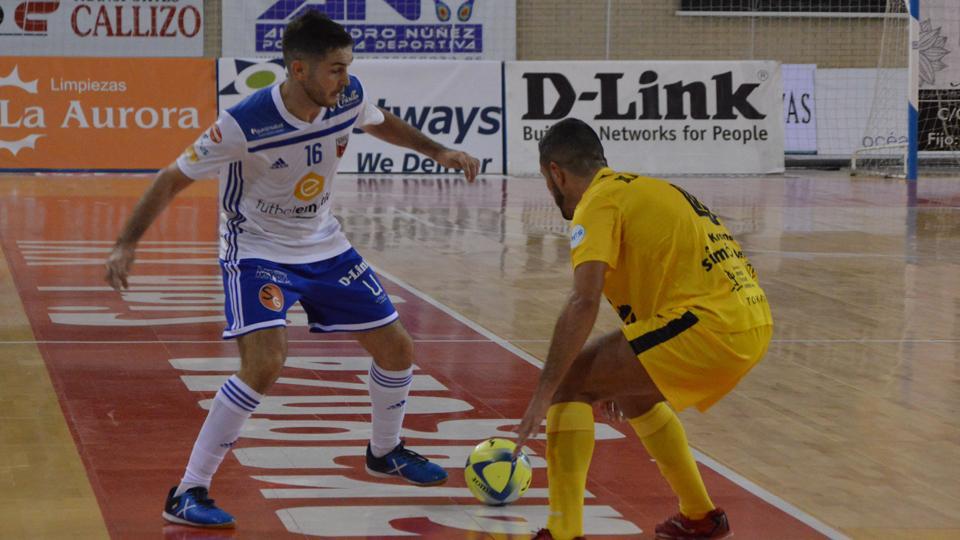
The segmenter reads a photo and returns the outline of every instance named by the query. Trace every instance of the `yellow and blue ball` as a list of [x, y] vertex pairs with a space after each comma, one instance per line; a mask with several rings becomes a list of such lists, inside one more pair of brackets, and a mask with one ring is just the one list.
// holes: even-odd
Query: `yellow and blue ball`
[[480, 501], [488, 505], [501, 506], [515, 501], [527, 491], [532, 481], [532, 470], [528, 456], [521, 451], [516, 460], [512, 459], [512, 454], [517, 445], [512, 441], [500, 438], [492, 438], [478, 444], [469, 455], [464, 472], [467, 485], [473, 495]]

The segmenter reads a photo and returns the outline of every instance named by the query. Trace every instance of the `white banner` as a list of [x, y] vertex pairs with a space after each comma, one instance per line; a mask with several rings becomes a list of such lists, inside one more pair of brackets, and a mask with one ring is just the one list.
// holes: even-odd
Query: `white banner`
[[202, 0], [119, 0], [101, 1], [79, 0], [45, 1], [0, 0], [0, 50], [4, 55], [39, 56], [203, 56], [204, 25]]
[[591, 124], [599, 134], [612, 167], [646, 174], [748, 174], [782, 172], [784, 168], [784, 136], [780, 64], [767, 61], [607, 62], [508, 62], [506, 67], [507, 109], [510, 113], [507, 127], [508, 173], [522, 175], [539, 174], [537, 142], [553, 122], [568, 117], [577, 117]]
[[513, 60], [516, 55], [516, 13], [515, 0], [401, 0], [251, 0], [223, 2], [223, 24], [222, 55], [228, 57], [259, 56], [276, 56], [280, 54], [283, 31], [287, 23], [305, 10], [312, 9], [322, 12], [345, 27], [355, 39], [354, 54], [358, 57], [399, 57], [404, 58]]
[[[862, 68], [824, 69], [819, 67], [816, 74], [817, 118], [817, 153], [822, 156], [848, 158], [856, 149], [907, 143], [907, 72], [905, 68], [891, 69], [879, 76], [876, 69]], [[883, 91], [891, 93], [892, 97], [883, 98], [884, 102], [892, 105], [871, 117], [871, 108], [875, 97], [876, 81], [885, 81]]]
[[919, 13], [920, 27], [920, 36], [916, 46], [919, 56], [920, 89], [957, 90], [960, 86], [960, 12], [956, 0], [921, 0]]
[[918, 115], [920, 151], [960, 151], [960, 12], [956, 0], [922, 0], [919, 12], [920, 32], [916, 47], [919, 58], [919, 105]]
[[783, 97], [783, 108], [785, 131], [785, 152], [796, 154], [817, 154], [817, 145], [815, 91], [816, 64], [782, 64], [781, 69], [784, 90]]
[[[445, 146], [469, 152], [480, 160], [482, 173], [503, 174], [503, 123], [501, 62], [491, 61], [460, 62], [456, 61], [357, 60], [350, 66], [350, 72], [361, 80], [367, 99], [402, 118]], [[340, 165], [340, 173], [448, 173], [435, 162], [411, 150], [394, 146], [355, 130]], [[281, 59], [219, 59], [218, 79], [219, 109], [229, 108], [254, 91], [283, 80], [284, 73]]]

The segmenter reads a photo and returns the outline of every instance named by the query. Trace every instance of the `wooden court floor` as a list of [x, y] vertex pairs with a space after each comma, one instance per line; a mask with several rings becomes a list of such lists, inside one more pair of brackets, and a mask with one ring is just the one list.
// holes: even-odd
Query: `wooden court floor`
[[[177, 481], [205, 412], [203, 406], [236, 363], [235, 345], [219, 341], [222, 299], [216, 262], [216, 182], [200, 182], [183, 193], [143, 240], [132, 289], [122, 295], [106, 289], [99, 276], [111, 242], [148, 182], [149, 177], [0, 175], [0, 538], [286, 538], [343, 537], [520, 538], [546, 520], [543, 461], [534, 459], [538, 481], [519, 504], [495, 511], [471, 504], [456, 470], [470, 445], [491, 434], [505, 434], [522, 413], [571, 278], [566, 227], [540, 179], [487, 177], [472, 185], [447, 177], [338, 177], [334, 208], [354, 246], [377, 268], [418, 346], [417, 374], [405, 437], [453, 470], [451, 483], [433, 492], [366, 481], [357, 455], [365, 433], [363, 353], [344, 336], [311, 337], [303, 330], [303, 312], [291, 312], [291, 359], [275, 398], [250, 427], [214, 482], [213, 496], [241, 520], [236, 532], [221, 535], [164, 526], [159, 517], [164, 490]], [[751, 258], [771, 302], [777, 327], [768, 356], [732, 394], [704, 415], [686, 411], [682, 416], [715, 501], [729, 510], [738, 539], [848, 538], [960, 539], [960, 195], [960, 178], [930, 178], [911, 186], [896, 180], [852, 178], [838, 172], [790, 172], [783, 176], [670, 179], [693, 193], [725, 221]], [[601, 425], [589, 483], [588, 537], [652, 538], [653, 525], [673, 510], [669, 492], [627, 426]], [[617, 328], [613, 312], [602, 312], [598, 332]], [[543, 456], [543, 440], [530, 443], [534, 456]]]

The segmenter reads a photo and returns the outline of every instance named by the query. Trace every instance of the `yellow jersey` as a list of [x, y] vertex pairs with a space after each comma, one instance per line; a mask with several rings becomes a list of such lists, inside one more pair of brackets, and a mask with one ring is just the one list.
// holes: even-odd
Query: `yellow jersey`
[[755, 271], [740, 247], [718, 217], [691, 194], [663, 180], [603, 168], [597, 174], [576, 207], [571, 226], [571, 257], [574, 268], [586, 261], [603, 261], [608, 265], [603, 293], [626, 325], [640, 320], [682, 315], [686, 311], [692, 311], [704, 326], [714, 331], [734, 333], [772, 324], [772, 318], [765, 293], [758, 284]]

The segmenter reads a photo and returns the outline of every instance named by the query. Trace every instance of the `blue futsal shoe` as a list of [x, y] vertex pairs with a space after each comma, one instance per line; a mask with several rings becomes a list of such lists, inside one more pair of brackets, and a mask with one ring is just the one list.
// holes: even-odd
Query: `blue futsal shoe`
[[212, 528], [231, 528], [235, 526], [235, 520], [232, 516], [214, 505], [214, 500], [209, 498], [207, 488], [198, 486], [189, 489], [179, 496], [174, 496], [177, 488], [175, 485], [169, 492], [162, 515], [163, 518], [172, 523], [197, 527]]
[[366, 451], [366, 471], [372, 476], [385, 478], [398, 477], [403, 479], [412, 484], [423, 486], [429, 486], [442, 484], [447, 481], [448, 474], [443, 468], [417, 453], [404, 447], [403, 441], [391, 451], [382, 457], [374, 457], [369, 442]]

